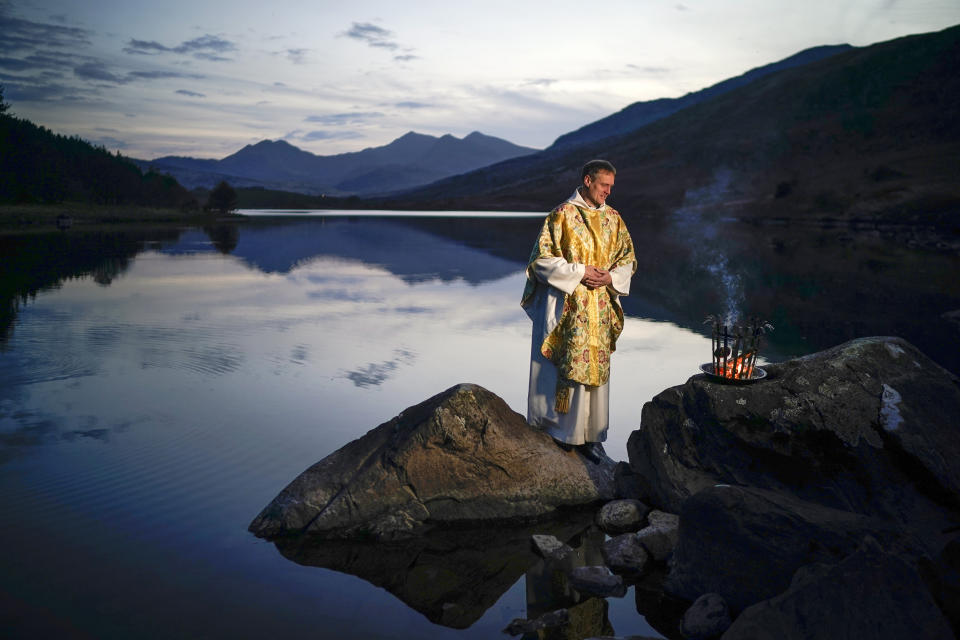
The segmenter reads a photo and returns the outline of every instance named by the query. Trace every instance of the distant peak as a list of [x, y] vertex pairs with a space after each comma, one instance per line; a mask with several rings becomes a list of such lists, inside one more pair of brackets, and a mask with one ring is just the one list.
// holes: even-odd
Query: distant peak
[[279, 146], [284, 146], [293, 147], [293, 145], [286, 141], [287, 140], [264, 140], [259, 142], [254, 146], [258, 147]]

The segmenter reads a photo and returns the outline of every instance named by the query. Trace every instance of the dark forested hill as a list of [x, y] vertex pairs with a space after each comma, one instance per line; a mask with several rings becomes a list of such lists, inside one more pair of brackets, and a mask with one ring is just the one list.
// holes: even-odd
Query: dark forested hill
[[130, 160], [92, 145], [76, 136], [70, 137], [56, 134], [27, 120], [2, 113], [0, 117], [0, 202], [15, 203], [30, 203], [39, 202], [56, 203], [66, 201], [99, 204], [143, 205], [158, 207], [178, 207], [197, 206], [194, 197], [172, 178], [152, 172], [144, 173]]
[[960, 211], [960, 52], [960, 26], [935, 33], [911, 36], [842, 53], [792, 69], [781, 70], [628, 133], [560, 149], [555, 148], [438, 182], [380, 204], [384, 206], [463, 209], [545, 210], [567, 195], [578, 181], [578, 169], [588, 158], [607, 157], [620, 169], [610, 203], [628, 215], [665, 215], [682, 207], [706, 207], [724, 215], [772, 217], [859, 218], [936, 221]]
[[616, 135], [624, 135], [683, 109], [716, 97], [775, 72], [811, 63], [853, 48], [846, 44], [814, 47], [800, 52], [780, 61], [753, 69], [739, 76], [725, 80], [702, 90], [689, 93], [679, 98], [665, 98], [649, 101], [636, 102], [613, 114], [559, 137], [549, 149], [557, 149], [580, 145]]

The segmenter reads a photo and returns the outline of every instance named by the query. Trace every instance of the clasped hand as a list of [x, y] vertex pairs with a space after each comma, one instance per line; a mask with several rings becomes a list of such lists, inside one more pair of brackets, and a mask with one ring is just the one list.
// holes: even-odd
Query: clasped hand
[[590, 289], [594, 289], [612, 284], [612, 278], [608, 270], [598, 268], [590, 265], [586, 265], [584, 275], [580, 281]]

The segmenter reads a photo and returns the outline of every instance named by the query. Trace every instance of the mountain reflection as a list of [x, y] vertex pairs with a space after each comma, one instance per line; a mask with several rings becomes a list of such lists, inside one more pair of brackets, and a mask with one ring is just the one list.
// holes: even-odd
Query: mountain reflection
[[[173, 254], [220, 250], [232, 243], [230, 254], [254, 268], [267, 273], [288, 273], [298, 267], [319, 257], [333, 257], [381, 267], [409, 283], [438, 279], [445, 281], [460, 279], [475, 284], [503, 278], [523, 267], [529, 247], [510, 259], [501, 258], [481, 248], [473, 248], [461, 242], [439, 236], [401, 222], [386, 219], [333, 217], [283, 223], [245, 225], [241, 232], [226, 245], [222, 240], [194, 231], [184, 235], [179, 242], [165, 248], [164, 253]], [[532, 236], [523, 243], [532, 244]]]
[[[493, 526], [475, 529], [435, 530], [415, 539], [401, 542], [369, 543], [317, 540], [306, 537], [283, 539], [274, 544], [285, 558], [302, 565], [329, 569], [356, 576], [386, 590], [434, 623], [461, 630], [472, 625], [514, 584], [542, 560], [531, 549], [532, 534], [548, 534], [569, 542], [589, 527], [593, 517], [592, 512], [572, 513], [561, 522], [552, 522], [522, 527]], [[551, 588], [538, 586], [538, 610], [545, 605]], [[558, 602], [556, 608], [566, 603]]]
[[[897, 335], [909, 340], [952, 372], [960, 374], [960, 281], [955, 276], [960, 266], [956, 253], [913, 242], [912, 231], [785, 225], [747, 225], [719, 218], [706, 209], [679, 209], [670, 220], [630, 220], [639, 263], [630, 296], [622, 299], [626, 315], [673, 323], [702, 334], [705, 315], [737, 312], [769, 320], [776, 328], [765, 354], [775, 360], [824, 349], [853, 338], [871, 335]], [[153, 250], [172, 255], [227, 254], [258, 272], [294, 276], [300, 271], [319, 286], [306, 294], [321, 303], [379, 303], [392, 312], [416, 316], [431, 313], [431, 306], [415, 301], [389, 307], [392, 297], [386, 289], [373, 295], [353, 287], [348, 272], [357, 267], [380, 268], [409, 284], [461, 280], [475, 286], [520, 273], [541, 221], [534, 218], [354, 218], [333, 216], [290, 221], [254, 221], [189, 230], [149, 229], [130, 231], [0, 235], [0, 345], [8, 339], [19, 309], [41, 291], [56, 288], [70, 278], [90, 278], [106, 287], [123, 274], [140, 251]], [[399, 364], [390, 358], [353, 368], [347, 375], [357, 384], [374, 385]], [[112, 339], [106, 326], [89, 340], [106, 345]], [[213, 370], [228, 370], [238, 363], [228, 360], [210, 364]]]

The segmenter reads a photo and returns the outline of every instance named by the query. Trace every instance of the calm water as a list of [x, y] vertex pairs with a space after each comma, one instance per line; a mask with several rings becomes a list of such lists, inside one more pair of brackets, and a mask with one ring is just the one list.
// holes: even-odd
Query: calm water
[[[418, 549], [279, 549], [246, 533], [248, 523], [293, 477], [315, 462], [404, 409], [459, 382], [475, 382], [502, 396], [516, 411], [525, 412], [529, 323], [519, 306], [523, 267], [541, 218], [448, 219], [329, 216], [296, 220], [260, 219], [243, 225], [196, 229], [0, 236], [0, 331], [0, 510], [0, 624], [12, 637], [135, 637], [496, 638], [509, 621], [554, 605], [537, 589], [537, 567], [527, 548], [530, 530], [455, 542], [435, 538]], [[949, 312], [960, 308], [956, 256], [912, 249], [874, 234], [817, 231], [802, 239], [794, 231], [703, 227], [694, 234], [633, 225], [642, 265], [625, 305], [629, 316], [613, 363], [610, 456], [626, 460], [626, 441], [644, 402], [668, 386], [684, 382], [710, 355], [701, 323], [704, 313], [730, 306], [764, 314], [778, 325], [766, 352], [770, 360], [809, 352], [857, 335], [899, 332], [956, 372], [957, 331]], [[656, 634], [638, 613], [632, 593], [609, 601], [601, 618], [619, 635]], [[583, 540], [582, 556], [595, 554], [595, 541]]]

